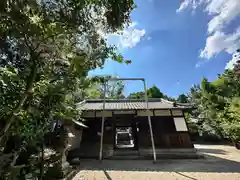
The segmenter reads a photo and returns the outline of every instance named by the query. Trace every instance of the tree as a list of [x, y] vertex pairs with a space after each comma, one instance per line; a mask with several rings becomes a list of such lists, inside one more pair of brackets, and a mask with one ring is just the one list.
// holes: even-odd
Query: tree
[[[148, 98], [163, 98], [164, 96], [162, 92], [161, 92], [159, 88], [154, 85], [152, 87], [147, 89], [147, 92]], [[142, 92], [138, 92], [129, 94], [128, 98], [131, 99], [144, 99], [145, 95], [145, 93], [143, 90]]]
[[49, 131], [49, 125], [52, 120], [57, 118], [62, 119], [79, 119], [80, 115], [75, 106], [74, 92], [84, 91], [86, 82], [90, 80], [86, 78], [88, 72], [98, 67], [102, 67], [106, 59], [112, 59], [119, 62], [123, 62], [122, 56], [116, 53], [116, 47], [107, 45], [104, 34], [116, 32], [130, 22], [129, 15], [134, 6], [133, 0], [112, 1], [88, 0], [51, 1], [37, 0], [4, 0], [0, 2], [0, 101], [1, 99], [0, 112], [1, 133], [0, 142], [1, 146], [6, 148], [6, 144], [11, 136], [18, 137], [19, 141], [17, 148], [10, 151], [13, 155], [9, 163], [5, 161], [8, 165], [15, 166], [19, 155], [25, 150], [27, 146], [32, 145], [38, 149], [43, 142], [43, 135]]
[[[118, 3], [114, 3], [110, 1], [82, 1], [62, 2], [57, 4], [53, 1], [49, 2], [41, 1], [17, 1], [11, 2], [6, 0], [1, 3], [2, 8], [1, 12], [1, 35], [2, 39], [1, 54], [1, 61], [4, 73], [13, 73], [11, 77], [20, 78], [14, 81], [22, 81], [23, 86], [18, 88], [19, 95], [13, 99], [19, 102], [10, 111], [6, 120], [7, 122], [3, 132], [6, 132], [14, 119], [14, 115], [19, 112], [34, 89], [33, 86], [42, 80], [44, 75], [50, 80], [44, 83], [54, 83], [64, 80], [68, 83], [72, 80], [70, 76], [66, 80], [64, 75], [79, 76], [86, 76], [87, 71], [103, 65], [105, 59], [109, 57], [122, 62], [122, 57], [116, 54], [113, 47], [107, 45], [103, 37], [97, 32], [100, 27], [103, 32], [114, 32], [118, 28], [122, 28], [124, 23], [128, 21], [129, 13], [133, 8], [133, 1], [122, 1]], [[8, 86], [6, 79], [2, 85]], [[72, 74], [67, 74], [70, 69]], [[84, 71], [80, 70], [85, 67]]]
[[152, 87], [147, 90], [148, 94], [149, 97], [152, 98], [163, 98], [163, 94], [160, 90], [159, 88], [154, 85]]
[[184, 94], [180, 94], [177, 99], [177, 102], [182, 103], [188, 103], [189, 101], [188, 102], [188, 97]]
[[236, 61], [234, 65], [233, 71], [237, 73], [240, 73], [240, 49], [237, 49], [236, 53], [233, 54], [233, 58], [237, 60], [234, 61]]
[[96, 81], [95, 81], [90, 84], [89, 85], [85, 92], [83, 99], [100, 99], [104, 98], [104, 87], [103, 82], [105, 79], [106, 85], [105, 98], [110, 99], [121, 99], [125, 98], [124, 95], [124, 82], [121, 80], [116, 81], [106, 80], [112, 78], [116, 78], [119, 76], [98, 76]]
[[134, 93], [130, 93], [127, 98], [130, 99], [144, 99], [145, 95], [145, 93], [143, 92], [138, 92]]
[[219, 112], [218, 117], [219, 119], [220, 117], [221, 121], [220, 125], [223, 130], [224, 135], [228, 138], [232, 140], [234, 142], [239, 142], [240, 140], [240, 97], [234, 97], [228, 105], [223, 112]]
[[[114, 81], [111, 80], [107, 81], [106, 82], [106, 92], [105, 96], [106, 98], [111, 99], [123, 99], [124, 97], [124, 88], [125, 86], [123, 81], [121, 80], [116, 80], [118, 81], [112, 80]], [[99, 84], [99, 88], [101, 93], [101, 98], [103, 98], [104, 96], [104, 89], [103, 84]], [[108, 76], [110, 77], [106, 77], [106, 79], [117, 78], [119, 77], [117, 76]]]
[[194, 86], [190, 91], [189, 98], [191, 103], [195, 105], [196, 110], [193, 112], [193, 116], [197, 117], [201, 120], [201, 124], [206, 124], [210, 127], [219, 135], [226, 138], [233, 140], [234, 142], [238, 142], [240, 138], [239, 123], [240, 125], [239, 110], [240, 84], [240, 75], [233, 70], [226, 70], [223, 74], [219, 75], [217, 80], [210, 82], [204, 77], [200, 86]]

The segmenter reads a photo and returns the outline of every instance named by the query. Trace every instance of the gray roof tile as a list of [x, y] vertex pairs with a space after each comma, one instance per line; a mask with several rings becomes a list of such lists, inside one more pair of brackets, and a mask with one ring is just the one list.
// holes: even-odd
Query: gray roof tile
[[[105, 102], [105, 110], [130, 110], [141, 109], [145, 109], [145, 105], [146, 105], [144, 100], [129, 100], [125, 99], [121, 100], [111, 100], [107, 99]], [[182, 108], [186, 108], [182, 106], [173, 107], [173, 102], [171, 102], [167, 101], [162, 99], [149, 99], [149, 109], [163, 109]], [[99, 100], [86, 100], [85, 103], [82, 103], [79, 108], [80, 108], [84, 110], [102, 110], [103, 108], [103, 100], [101, 99], [97, 99]]]

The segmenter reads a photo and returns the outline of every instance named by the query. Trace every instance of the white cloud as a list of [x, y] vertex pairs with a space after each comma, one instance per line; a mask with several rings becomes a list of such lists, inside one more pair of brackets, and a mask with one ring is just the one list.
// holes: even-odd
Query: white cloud
[[218, 53], [222, 51], [225, 51], [229, 53], [230, 54], [234, 53], [240, 46], [240, 28], [238, 28], [234, 33], [230, 34], [225, 34], [224, 32], [218, 31], [217, 31], [212, 35], [207, 38], [205, 47], [202, 51], [201, 49], [200, 56], [201, 58], [205, 58], [209, 59], [214, 56]]
[[149, 36], [148, 35], [147, 40], [151, 40], [153, 38]]
[[204, 64], [208, 62], [208, 60], [202, 60], [198, 61], [195, 65], [195, 68], [198, 68]]
[[240, 52], [236, 52], [238, 53], [234, 53], [231, 60], [226, 64], [225, 69], [233, 69], [235, 64], [237, 64], [237, 60], [238, 62], [240, 59]]
[[132, 21], [126, 29], [125, 27], [125, 31], [127, 29], [136, 27], [137, 23], [138, 24], [135, 20], [133, 23]]
[[143, 29], [129, 28], [125, 30], [124, 30], [122, 35], [120, 36], [121, 44], [122, 44], [124, 48], [125, 47], [131, 48], [135, 46], [140, 42], [142, 36], [143, 37], [145, 35], [146, 31]]
[[198, 68], [206, 62], [207, 61], [200, 61], [196, 63], [195, 68]]
[[186, 9], [190, 7], [194, 10], [200, 5], [204, 2], [206, 1], [210, 1], [208, 0], [184, 0], [180, 5], [179, 9], [177, 9], [177, 12], [181, 12]]
[[141, 40], [141, 39], [146, 33], [145, 29], [140, 29], [136, 28], [137, 23], [136, 22], [132, 22], [128, 27], [124, 28], [125, 29], [117, 34], [114, 34], [108, 35], [108, 39], [115, 38], [117, 38], [117, 43], [115, 43], [118, 47], [123, 48], [132, 48], [136, 46]]
[[219, 30], [223, 28], [228, 24], [240, 14], [240, 1], [238, 0], [208, 0], [209, 2], [209, 3], [206, 7], [206, 11], [215, 16], [214, 17], [209, 23], [208, 26], [208, 32], [211, 33], [215, 31]]
[[202, 58], [210, 58], [222, 51], [229, 53], [233, 53], [239, 47], [240, 43], [240, 25], [237, 30], [230, 34], [225, 34], [224, 30], [229, 24], [230, 22], [239, 17], [240, 13], [240, 0], [184, 0], [181, 4], [177, 12], [181, 12], [188, 8], [192, 8], [194, 10], [199, 7], [204, 7], [203, 11], [208, 13], [212, 18], [208, 24], [208, 31], [209, 35], [206, 40], [205, 48], [201, 51], [200, 56]]

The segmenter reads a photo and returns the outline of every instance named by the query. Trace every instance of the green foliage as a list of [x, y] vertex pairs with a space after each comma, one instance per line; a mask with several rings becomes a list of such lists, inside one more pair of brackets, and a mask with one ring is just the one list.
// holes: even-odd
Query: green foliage
[[[135, 6], [132, 0], [122, 0], [118, 1], [112, 0], [103, 1], [99, 0], [62, 0], [58, 1], [32, 0], [1, 0], [0, 5], [0, 100], [0, 122], [1, 132], [0, 141], [1, 149], [12, 149], [7, 147], [7, 144], [12, 144], [17, 147], [9, 151], [9, 161], [4, 161], [5, 164], [1, 164], [1, 173], [3, 167], [15, 166], [19, 156], [23, 153], [28, 146], [34, 146], [39, 152], [43, 143], [43, 136], [49, 131], [49, 127], [53, 119], [80, 119], [80, 112], [76, 110], [75, 103], [77, 98], [76, 94], [80, 92], [84, 93], [89, 83], [87, 76], [89, 71], [99, 67], [103, 67], [106, 59], [112, 59], [118, 62], [130, 63], [130, 61], [125, 61], [121, 55], [117, 53], [115, 46], [108, 45], [104, 35], [108, 33], [112, 33], [122, 29], [124, 25], [130, 23], [130, 13]], [[10, 137], [17, 137], [19, 144], [14, 141], [10, 142]], [[20, 178], [24, 179], [24, 173], [22, 173]], [[4, 157], [0, 151], [1, 157]]]
[[130, 93], [128, 97], [128, 99], [144, 99], [145, 95], [145, 93], [143, 92], [138, 92], [134, 93]]
[[230, 139], [236, 142], [240, 140], [240, 118], [239, 114], [240, 110], [240, 100], [239, 102], [240, 94], [240, 78], [239, 74], [234, 71], [226, 70], [221, 76], [220, 74], [216, 81], [210, 82], [204, 77], [201, 83], [201, 86], [195, 86], [192, 88], [190, 90], [189, 98], [191, 103], [195, 105], [195, 109], [192, 114], [193, 116], [198, 118], [200, 126], [204, 128], [204, 125], [206, 125], [215, 131], [216, 135]]
[[177, 99], [177, 102], [182, 103], [188, 103], [189, 102], [188, 97], [184, 94], [180, 94]]
[[[148, 98], [163, 98], [168, 99], [168, 97], [161, 92], [159, 88], [154, 85], [152, 87], [147, 89], [147, 92]], [[129, 94], [128, 98], [131, 99], [144, 99], [145, 95], [145, 92], [143, 91], [141, 92], [137, 92]]]
[[227, 138], [231, 139], [236, 142], [240, 141], [240, 97], [234, 97], [231, 102], [227, 105], [224, 111], [219, 113], [218, 116], [219, 119], [221, 119], [221, 121], [220, 125], [223, 130], [223, 131]]
[[157, 88], [154, 84], [152, 87], [147, 90], [148, 96], [152, 98], [163, 98], [163, 93], [159, 90], [161, 89]]
[[124, 86], [124, 81], [120, 80], [114, 81], [116, 80], [108, 80], [107, 82], [107, 79], [111, 79], [118, 78], [118, 76], [104, 76], [100, 77], [97, 78], [100, 78], [92, 82], [86, 90], [85, 97], [83, 98], [94, 99], [99, 99], [104, 98], [104, 81], [106, 86], [105, 94], [105, 98], [110, 99], [124, 99], [124, 90], [125, 84]]

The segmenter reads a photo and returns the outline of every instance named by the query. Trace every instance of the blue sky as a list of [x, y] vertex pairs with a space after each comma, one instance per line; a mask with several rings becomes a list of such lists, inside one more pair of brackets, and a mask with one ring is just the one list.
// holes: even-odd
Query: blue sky
[[[240, 0], [208, 0], [208, 3], [198, 0], [186, 0], [181, 3], [177, 0], [134, 0], [138, 7], [131, 13], [132, 23], [129, 27], [125, 29], [122, 36], [112, 35], [108, 37], [109, 43], [117, 45], [124, 58], [132, 60], [132, 64], [128, 65], [122, 65], [108, 60], [103, 69], [99, 69], [91, 72], [91, 75], [107, 74], [116, 75], [123, 77], [142, 77], [146, 79], [148, 88], [154, 85], [159, 87], [161, 91], [171, 97], [175, 97], [182, 93], [187, 93], [192, 85], [199, 83], [203, 76], [211, 80], [216, 79], [218, 74], [223, 72], [227, 64], [232, 58], [232, 53], [236, 50], [236, 46], [240, 48], [240, 23], [239, 19], [240, 9], [231, 7], [235, 4], [240, 6]], [[125, 94], [142, 90], [142, 86], [140, 82], [126, 82]], [[234, 13], [229, 14], [230, 19], [224, 16], [227, 10]]]

